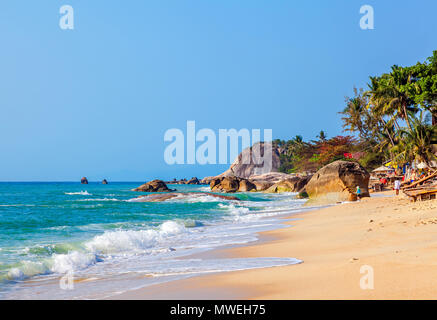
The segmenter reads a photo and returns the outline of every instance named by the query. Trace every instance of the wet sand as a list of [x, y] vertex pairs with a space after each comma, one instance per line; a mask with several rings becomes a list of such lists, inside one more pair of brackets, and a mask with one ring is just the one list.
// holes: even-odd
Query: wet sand
[[[113, 298], [122, 299], [433, 299], [437, 298], [437, 200], [413, 203], [401, 196], [394, 198], [394, 192], [389, 191], [370, 198], [366, 198], [359, 202], [342, 204], [291, 216], [294, 220], [285, 222], [293, 227], [266, 232], [261, 235], [261, 240], [248, 246], [225, 249], [217, 254], [233, 257], [293, 257], [304, 261], [300, 264], [288, 266], [240, 271], [201, 276], [148, 287], [128, 292]], [[373, 271], [373, 290], [371, 279]]]

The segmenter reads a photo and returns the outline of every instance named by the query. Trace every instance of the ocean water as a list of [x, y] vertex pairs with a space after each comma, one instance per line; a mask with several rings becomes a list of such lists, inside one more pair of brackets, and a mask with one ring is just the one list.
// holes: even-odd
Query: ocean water
[[[258, 232], [284, 227], [279, 217], [301, 211], [304, 200], [297, 200], [294, 194], [279, 194], [245, 193], [237, 194], [239, 201], [224, 200], [206, 195], [190, 195], [184, 198], [152, 203], [132, 201], [143, 193], [131, 192], [141, 183], [112, 183], [105, 185], [94, 183], [87, 185], [66, 182], [54, 183], [0, 183], [0, 299], [97, 299], [115, 296], [126, 291], [200, 274], [295, 264], [301, 262], [293, 257], [287, 258], [268, 257], [246, 259], [212, 258], [199, 258], [198, 254], [222, 246], [243, 244], [258, 240]], [[209, 192], [209, 186], [172, 185], [180, 192]], [[73, 285], [66, 289], [65, 284], [74, 279]]]

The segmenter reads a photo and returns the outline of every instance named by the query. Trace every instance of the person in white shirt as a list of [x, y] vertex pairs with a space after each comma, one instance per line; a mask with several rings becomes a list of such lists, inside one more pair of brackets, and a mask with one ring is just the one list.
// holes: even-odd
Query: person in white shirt
[[400, 186], [401, 184], [400, 180], [396, 179], [394, 183], [394, 188], [396, 191], [396, 195], [399, 195]]

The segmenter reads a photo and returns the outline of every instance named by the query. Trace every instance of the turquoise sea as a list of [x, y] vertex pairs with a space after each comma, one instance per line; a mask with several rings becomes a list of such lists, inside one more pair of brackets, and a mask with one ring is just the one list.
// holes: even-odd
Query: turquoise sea
[[[113, 297], [125, 291], [199, 274], [293, 264], [300, 262], [293, 258], [280, 258], [270, 257], [249, 259], [201, 258], [203, 252], [222, 246], [244, 244], [258, 239], [257, 232], [283, 227], [279, 217], [302, 210], [303, 200], [297, 200], [294, 194], [241, 193], [236, 195], [241, 201], [222, 200], [205, 194], [201, 196], [190, 196], [155, 203], [135, 202], [135, 198], [146, 193], [139, 193], [130, 191], [142, 183], [136, 182], [116, 182], [105, 185], [94, 183], [84, 185], [74, 182], [52, 182], [10, 183], [2, 182], [0, 186], [0, 299], [23, 299], [30, 298], [53, 299], [73, 299]], [[209, 192], [209, 186], [173, 185], [178, 192]], [[74, 288], [65, 289], [59, 282], [67, 275], [74, 280]]]

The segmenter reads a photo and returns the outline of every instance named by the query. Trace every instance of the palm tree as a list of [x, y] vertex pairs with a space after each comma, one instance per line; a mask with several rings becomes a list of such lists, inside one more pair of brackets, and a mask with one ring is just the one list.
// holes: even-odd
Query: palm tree
[[[389, 76], [386, 74], [381, 77], [370, 77], [370, 83], [368, 84], [369, 90], [364, 93], [368, 98], [368, 102], [367, 109], [370, 110], [371, 115], [370, 116], [376, 119], [379, 124], [379, 127], [374, 127], [373, 135], [381, 137], [389, 138], [392, 146], [395, 146], [396, 131], [394, 129], [395, 126], [398, 131], [402, 130], [398, 123], [397, 119], [404, 118], [402, 111], [397, 109], [393, 108], [394, 104], [390, 104], [390, 101], [394, 102], [387, 94], [388, 92], [386, 83], [387, 83]], [[379, 136], [378, 130], [383, 129], [386, 133]], [[388, 120], [383, 119], [388, 116]]]
[[427, 118], [423, 119], [423, 113], [421, 112], [419, 117], [411, 116], [411, 129], [406, 130], [402, 129], [399, 134], [401, 138], [398, 144], [390, 150], [395, 154], [395, 158], [407, 162], [416, 160], [421, 162], [425, 162], [428, 166], [431, 160], [437, 159], [433, 152], [433, 144], [437, 144], [437, 127], [429, 124], [429, 120]]
[[319, 134], [318, 133], [317, 137], [321, 142], [325, 142], [327, 138], [327, 137], [324, 131], [322, 129]]
[[361, 101], [358, 97], [347, 99], [346, 106], [340, 114], [345, 115], [341, 118], [343, 122], [343, 127], [345, 131], [354, 132], [359, 131], [357, 132], [363, 133], [363, 129], [362, 118], [364, 107]]
[[390, 74], [385, 74], [379, 78], [373, 78], [372, 83], [377, 81], [376, 89], [372, 93], [372, 97], [374, 101], [378, 101], [379, 106], [382, 107], [382, 113], [391, 116], [390, 122], [394, 123], [399, 128], [396, 119], [399, 118], [404, 119], [411, 132], [412, 129], [409, 117], [412, 114], [417, 113], [418, 109], [413, 100], [408, 93], [409, 92], [409, 88], [412, 84], [412, 72], [411, 68], [405, 68], [394, 65]]

